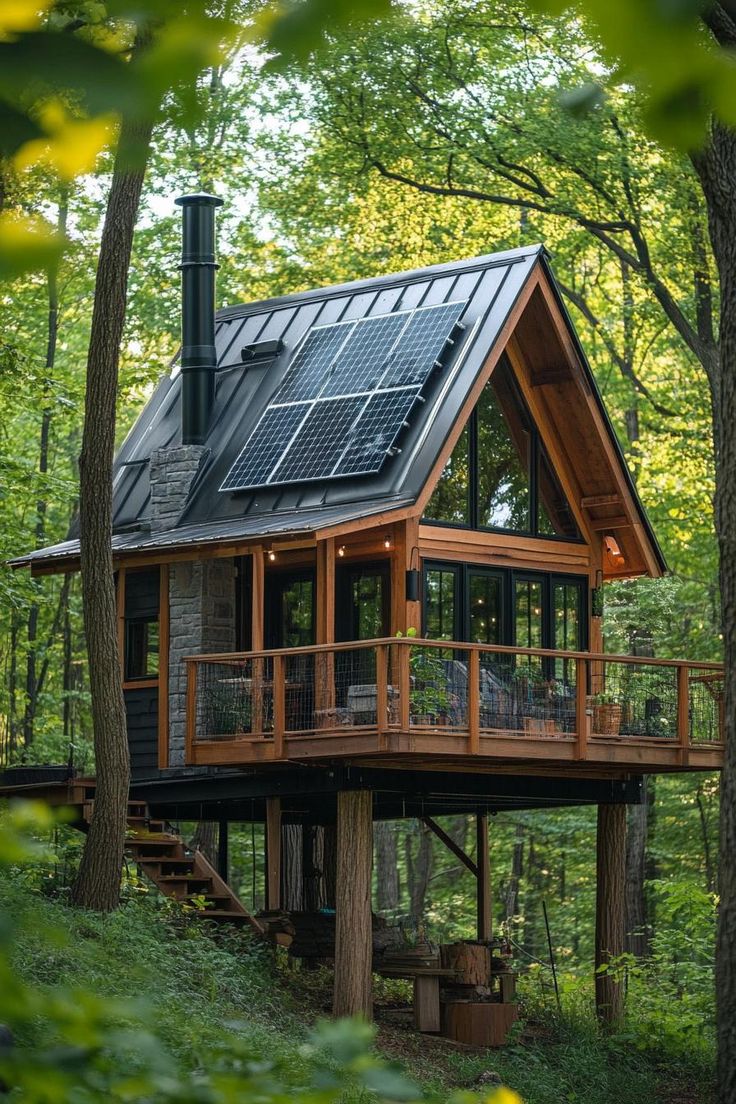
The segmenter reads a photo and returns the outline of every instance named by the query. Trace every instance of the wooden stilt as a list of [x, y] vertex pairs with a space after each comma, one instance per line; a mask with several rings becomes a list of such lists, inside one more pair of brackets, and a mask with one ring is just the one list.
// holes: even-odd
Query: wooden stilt
[[281, 909], [281, 803], [279, 798], [267, 798], [266, 804], [265, 840], [266, 844], [266, 909], [270, 911]]
[[599, 969], [624, 952], [625, 920], [624, 912], [626, 829], [626, 805], [598, 805], [597, 844], [597, 894], [596, 905], [595, 978], [596, 1012], [602, 1024], [612, 1026], [620, 1022], [623, 1012], [623, 987], [621, 982], [607, 972], [599, 973]]
[[492, 934], [491, 892], [490, 867], [490, 857], [487, 814], [478, 814], [477, 819], [477, 936], [479, 941], [490, 941]]
[[371, 884], [373, 851], [372, 796], [371, 791], [340, 791], [337, 796], [337, 855], [335, 972], [333, 1011], [336, 1016], [360, 1016], [372, 1019], [372, 929]]

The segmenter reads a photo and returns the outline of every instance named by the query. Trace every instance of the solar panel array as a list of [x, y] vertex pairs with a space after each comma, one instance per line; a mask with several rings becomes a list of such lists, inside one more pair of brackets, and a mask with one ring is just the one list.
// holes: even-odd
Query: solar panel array
[[220, 489], [226, 491], [376, 473], [393, 450], [398, 437], [427, 380], [439, 362], [465, 306], [465, 301], [392, 313], [312, 328], [299, 348], [280, 387], [250, 435]]

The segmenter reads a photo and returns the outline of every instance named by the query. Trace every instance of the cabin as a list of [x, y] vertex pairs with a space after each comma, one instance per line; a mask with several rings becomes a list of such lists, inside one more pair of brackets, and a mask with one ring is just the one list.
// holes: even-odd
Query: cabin
[[[252, 819], [266, 823], [269, 915], [299, 894], [335, 910], [336, 1011], [370, 1013], [372, 824], [374, 820], [419, 816], [444, 838], [435, 816], [466, 811], [478, 817], [478, 857], [459, 856], [477, 875], [478, 940], [493, 948], [488, 816], [499, 810], [589, 804], [599, 806], [598, 962], [615, 952], [626, 803], [638, 802], [644, 773], [719, 769], [723, 758], [722, 671], [720, 665], [603, 653], [605, 582], [635, 576], [659, 577], [667, 568], [541, 245], [215, 310], [215, 197], [183, 196], [182, 350], [122, 444], [115, 463], [113, 548], [118, 600], [118, 637], [128, 721], [133, 797], [157, 817], [213, 819], [221, 824], [221, 877], [227, 880], [227, 822]], [[79, 570], [79, 538], [18, 557], [35, 575]], [[285, 886], [281, 867], [282, 825], [302, 825], [305, 851], [302, 887]], [[443, 971], [419, 979], [432, 997]]]

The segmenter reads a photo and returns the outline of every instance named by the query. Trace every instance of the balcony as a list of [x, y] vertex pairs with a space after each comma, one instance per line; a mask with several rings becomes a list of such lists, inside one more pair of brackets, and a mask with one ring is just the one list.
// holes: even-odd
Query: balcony
[[594, 771], [597, 775], [719, 769], [723, 761], [723, 668], [720, 664], [436, 641], [406, 637], [265, 651], [187, 657], [187, 765], [248, 765], [339, 760], [453, 769], [500, 769], [504, 763], [517, 770]]

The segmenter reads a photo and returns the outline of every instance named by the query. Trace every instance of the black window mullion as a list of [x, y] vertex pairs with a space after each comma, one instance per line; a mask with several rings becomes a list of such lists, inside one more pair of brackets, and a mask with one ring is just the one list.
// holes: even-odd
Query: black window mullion
[[477, 406], [471, 414], [468, 423], [468, 433], [469, 483], [468, 492], [469, 496], [468, 513], [471, 528], [478, 529], [480, 515], [478, 497], [479, 490], [478, 485], [479, 468], [478, 447], [477, 412]]
[[536, 428], [531, 431], [529, 465], [530, 465], [529, 478], [530, 514], [530, 529], [533, 536], [537, 536], [539, 528], [538, 517], [538, 482], [539, 460], [539, 437]]

